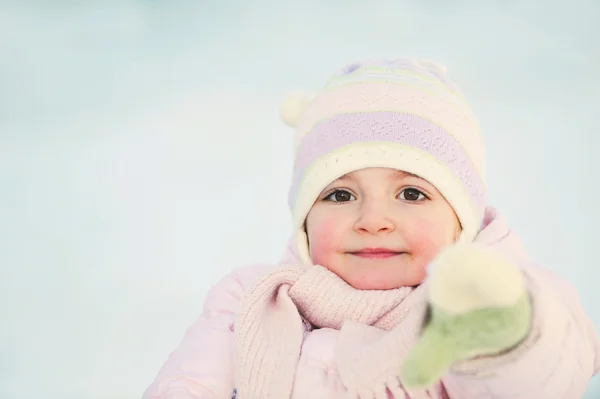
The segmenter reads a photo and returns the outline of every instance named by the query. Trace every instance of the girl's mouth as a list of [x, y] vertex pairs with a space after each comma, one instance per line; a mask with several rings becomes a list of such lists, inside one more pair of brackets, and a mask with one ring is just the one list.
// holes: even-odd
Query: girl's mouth
[[404, 254], [406, 252], [397, 251], [389, 249], [383, 248], [366, 248], [361, 250], [353, 252], [349, 252], [353, 255], [363, 258], [376, 259], [383, 259], [392, 257]]

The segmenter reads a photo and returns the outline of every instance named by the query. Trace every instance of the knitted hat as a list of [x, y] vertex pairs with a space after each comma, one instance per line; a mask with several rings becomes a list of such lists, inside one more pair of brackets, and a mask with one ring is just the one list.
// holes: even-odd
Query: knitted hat
[[417, 175], [434, 185], [454, 209], [462, 228], [460, 242], [471, 242], [479, 231], [485, 207], [485, 149], [478, 121], [456, 85], [447, 79], [445, 67], [431, 62], [406, 59], [387, 61], [370, 61], [352, 64], [335, 74], [320, 92], [312, 98], [295, 93], [288, 97], [281, 106], [280, 115], [285, 123], [295, 128], [295, 163], [289, 199], [297, 242], [298, 255], [303, 262], [311, 263], [304, 223], [307, 215], [321, 191], [333, 181], [345, 174], [368, 167], [386, 167], [405, 171]]

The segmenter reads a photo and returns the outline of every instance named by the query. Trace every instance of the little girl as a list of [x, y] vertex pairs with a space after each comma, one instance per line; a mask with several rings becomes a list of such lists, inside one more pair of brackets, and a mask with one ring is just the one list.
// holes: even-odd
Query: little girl
[[581, 398], [591, 377], [600, 370], [600, 342], [571, 285], [530, 259], [517, 238], [486, 200], [484, 145], [477, 120], [457, 87], [447, 79], [444, 68], [429, 62], [403, 59], [357, 63], [341, 69], [311, 101], [288, 101], [282, 109], [282, 120], [296, 128], [296, 159], [289, 199], [295, 228], [288, 250], [279, 265], [242, 267], [211, 288], [201, 317], [191, 326], [143, 396], [147, 399], [225, 399], [406, 398], [418, 395], [431, 398], [562, 399]]

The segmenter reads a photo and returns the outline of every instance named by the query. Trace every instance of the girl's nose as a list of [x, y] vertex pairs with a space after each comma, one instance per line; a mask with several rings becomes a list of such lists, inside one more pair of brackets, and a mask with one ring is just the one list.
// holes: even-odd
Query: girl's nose
[[387, 205], [382, 201], [371, 201], [368, 203], [364, 203], [360, 208], [358, 217], [354, 227], [356, 231], [364, 233], [374, 234], [381, 233], [390, 232], [395, 230], [395, 225], [389, 213]]

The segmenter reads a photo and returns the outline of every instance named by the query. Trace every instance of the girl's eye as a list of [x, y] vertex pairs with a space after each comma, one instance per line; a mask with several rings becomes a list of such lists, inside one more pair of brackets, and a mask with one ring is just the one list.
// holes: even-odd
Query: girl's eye
[[399, 196], [402, 200], [409, 201], [421, 201], [428, 198], [427, 197], [427, 196], [419, 190], [414, 188], [407, 188], [403, 190], [402, 190]]
[[324, 200], [334, 202], [346, 202], [351, 201], [356, 199], [351, 193], [345, 190], [336, 190], [330, 194], [326, 197], [325, 196]]

